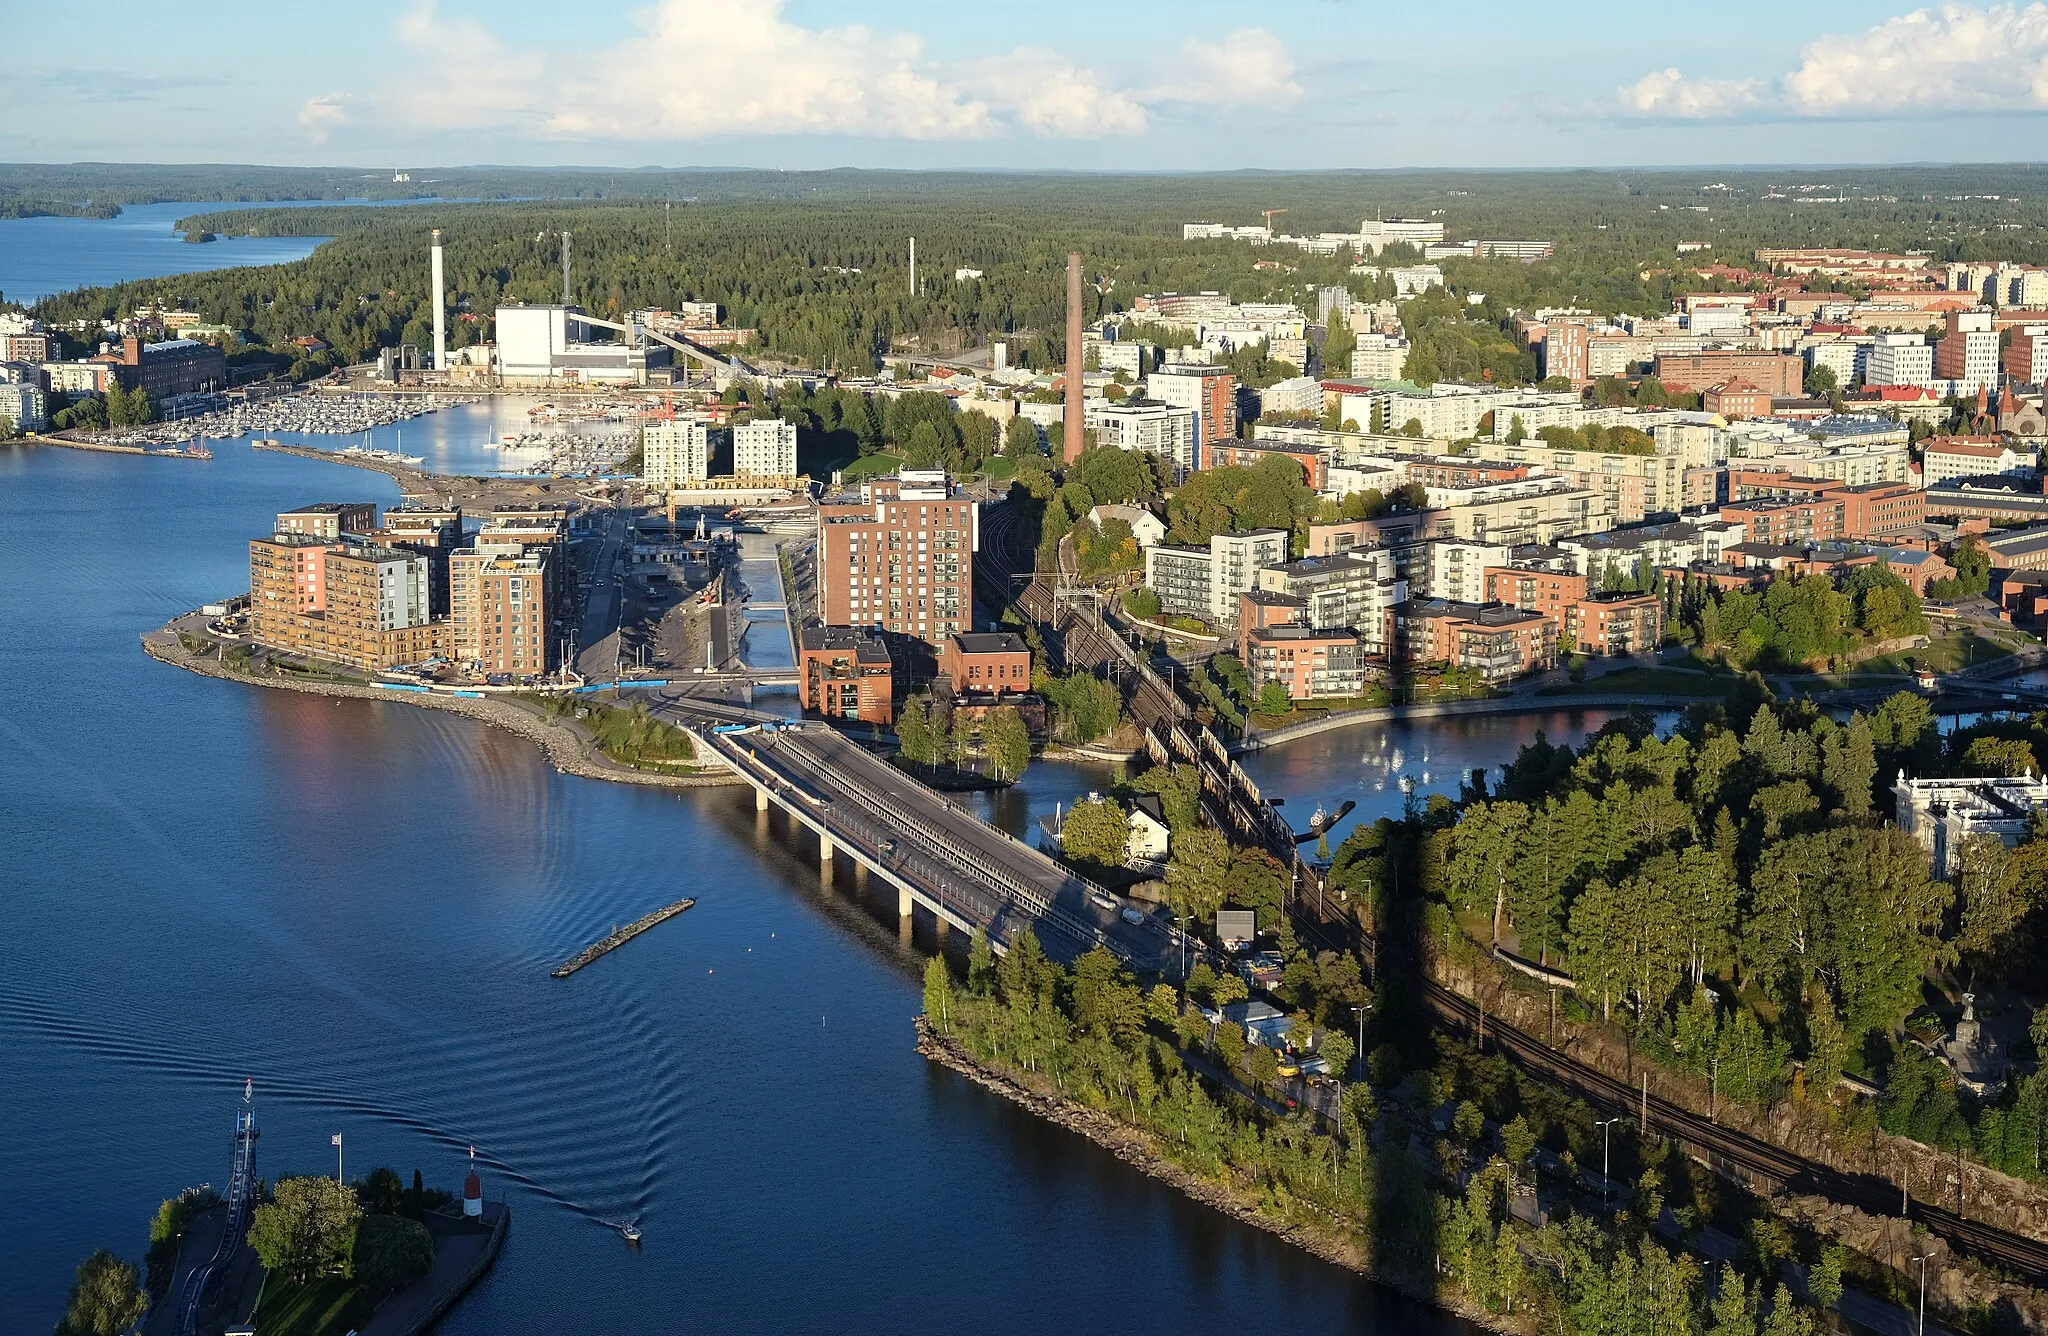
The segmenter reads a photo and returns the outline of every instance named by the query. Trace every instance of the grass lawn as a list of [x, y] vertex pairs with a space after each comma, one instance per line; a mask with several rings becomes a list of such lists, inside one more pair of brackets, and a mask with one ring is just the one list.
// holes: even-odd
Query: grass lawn
[[986, 460], [980, 471], [992, 482], [998, 482], [1010, 479], [1015, 476], [1015, 461], [1006, 456], [998, 455]]
[[1690, 673], [1669, 671], [1659, 668], [1631, 668], [1563, 687], [1545, 689], [1541, 695], [1632, 694], [1718, 698], [1728, 695], [1737, 683], [1732, 676], [1705, 677]]
[[902, 462], [900, 457], [885, 452], [857, 458], [842, 469], [842, 477], [849, 481], [868, 476], [893, 474], [900, 469]]
[[2011, 645], [1981, 636], [1973, 631], [1959, 631], [1935, 639], [1924, 649], [1880, 656], [1858, 663], [1857, 670], [1863, 673], [1912, 673], [1923, 668], [1939, 673], [1953, 672], [1968, 666], [2008, 656], [2015, 651]]
[[342, 1336], [367, 1320], [372, 1310], [352, 1280], [327, 1278], [300, 1285], [272, 1276], [267, 1280], [258, 1303], [253, 1325], [260, 1336]]

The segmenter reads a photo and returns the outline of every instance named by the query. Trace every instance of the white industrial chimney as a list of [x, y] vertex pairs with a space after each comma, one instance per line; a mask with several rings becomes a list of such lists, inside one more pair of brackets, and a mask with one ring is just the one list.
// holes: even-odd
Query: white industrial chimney
[[445, 291], [441, 231], [435, 228], [431, 235], [431, 270], [433, 337], [433, 369], [444, 372], [447, 368], [445, 317]]

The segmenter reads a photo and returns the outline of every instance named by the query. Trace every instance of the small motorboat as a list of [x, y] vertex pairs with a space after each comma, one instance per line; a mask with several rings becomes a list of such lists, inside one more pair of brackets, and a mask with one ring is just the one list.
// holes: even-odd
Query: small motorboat
[[631, 1222], [620, 1225], [620, 1232], [623, 1238], [630, 1244], [636, 1246], [640, 1243], [642, 1235], [637, 1225]]

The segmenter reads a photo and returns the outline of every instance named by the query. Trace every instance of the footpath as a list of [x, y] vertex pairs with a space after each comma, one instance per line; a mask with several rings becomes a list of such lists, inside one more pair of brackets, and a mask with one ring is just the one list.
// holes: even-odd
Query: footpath
[[441, 710], [499, 727], [536, 743], [556, 769], [568, 774], [614, 782], [672, 788], [722, 787], [745, 782], [727, 771], [710, 769], [698, 774], [674, 775], [639, 770], [608, 758], [598, 748], [593, 733], [573, 720], [545, 718], [518, 702], [500, 697], [457, 696], [337, 682], [294, 680], [278, 676], [236, 672], [221, 663], [218, 651], [202, 657], [187, 650], [171, 626], [146, 633], [141, 637], [143, 651], [161, 662], [192, 672], [245, 685], [331, 697], [371, 700]]

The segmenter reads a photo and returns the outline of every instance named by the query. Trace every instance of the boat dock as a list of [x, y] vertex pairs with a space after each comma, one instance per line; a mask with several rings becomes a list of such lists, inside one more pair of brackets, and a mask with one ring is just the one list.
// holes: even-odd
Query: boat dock
[[651, 928], [691, 908], [695, 903], [694, 898], [686, 897], [653, 912], [621, 928], [616, 928], [606, 937], [591, 945], [551, 972], [552, 977], [564, 979]]

